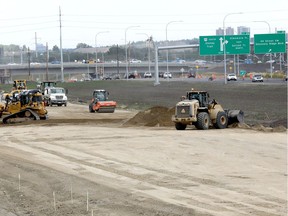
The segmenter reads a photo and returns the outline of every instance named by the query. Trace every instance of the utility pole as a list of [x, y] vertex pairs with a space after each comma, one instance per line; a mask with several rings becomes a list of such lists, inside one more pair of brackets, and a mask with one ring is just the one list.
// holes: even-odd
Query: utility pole
[[117, 74], [119, 77], [119, 48], [117, 43], [117, 51], [116, 49], [117, 55]]
[[37, 34], [35, 31], [35, 54], [36, 60], [38, 58], [37, 45]]
[[46, 81], [50, 80], [48, 78], [48, 65], [49, 57], [48, 46], [48, 42], [46, 42]]
[[61, 9], [59, 6], [59, 14], [60, 30], [60, 48], [61, 64], [61, 82], [64, 82], [64, 72], [63, 61], [63, 57], [62, 42], [62, 29], [61, 14]]
[[28, 56], [28, 76], [30, 78], [28, 78], [30, 82], [31, 78], [31, 74], [30, 61], [30, 56], [31, 52], [30, 54], [30, 49], [28, 46], [28, 54], [27, 52]]

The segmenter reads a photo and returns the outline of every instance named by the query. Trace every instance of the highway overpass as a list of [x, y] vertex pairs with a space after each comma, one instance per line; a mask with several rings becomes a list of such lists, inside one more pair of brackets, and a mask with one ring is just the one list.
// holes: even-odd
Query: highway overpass
[[[36, 64], [34, 63], [29, 66], [28, 64], [6, 65], [0, 65], [0, 77], [3, 77], [13, 79], [13, 77], [22, 77], [28, 79], [30, 75], [33, 79], [38, 78], [44, 80], [47, 76], [52, 80], [61, 80], [61, 64], [54, 64], [38, 63]], [[74, 63], [63, 63], [64, 71], [65, 80], [66, 80], [73, 76], [78, 74], [82, 74], [95, 73], [96, 69], [96, 64]], [[99, 75], [103, 75], [103, 70], [105, 75], [119, 74], [122, 78], [126, 73], [126, 63], [112, 63], [108, 63], [97, 63], [97, 70]], [[131, 73], [135, 73], [142, 74], [149, 70], [149, 66], [148, 62], [144, 62], [140, 63], [134, 63], [128, 64], [128, 71]], [[193, 63], [172, 63], [172, 61], [169, 65], [169, 71], [173, 73], [180, 73], [181, 71], [188, 72], [190, 67], [193, 67]], [[162, 62], [158, 63], [159, 72], [164, 72], [167, 70], [167, 66], [166, 62]], [[150, 64], [151, 73], [154, 74], [155, 69], [155, 65], [152, 61]]]

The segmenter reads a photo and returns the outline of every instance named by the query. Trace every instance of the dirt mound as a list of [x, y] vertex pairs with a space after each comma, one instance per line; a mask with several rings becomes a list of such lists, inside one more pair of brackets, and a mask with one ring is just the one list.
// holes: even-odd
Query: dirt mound
[[[171, 108], [164, 107], [160, 106], [156, 106], [148, 109], [147, 110], [138, 112], [134, 117], [130, 119], [125, 123], [124, 122], [124, 126], [139, 126], [156, 127], [154, 126], [163, 127], [167, 127], [174, 126], [174, 124], [171, 120], [172, 115], [174, 115], [175, 111], [175, 107]], [[283, 126], [277, 122], [278, 123], [274, 123], [273, 127], [261, 124], [253, 125], [249, 125], [245, 123], [235, 123], [231, 125], [229, 125], [229, 128], [236, 128], [249, 129], [266, 132], [285, 132], [287, 129]]]
[[132, 118], [125, 123], [124, 126], [130, 126], [134, 125], [141, 126], [149, 126], [147, 127], [162, 126], [166, 127], [169, 126], [173, 126], [174, 124], [171, 120], [172, 115], [175, 113], [175, 108], [169, 108], [160, 106], [156, 106], [143, 111], [141, 111], [138, 113]]

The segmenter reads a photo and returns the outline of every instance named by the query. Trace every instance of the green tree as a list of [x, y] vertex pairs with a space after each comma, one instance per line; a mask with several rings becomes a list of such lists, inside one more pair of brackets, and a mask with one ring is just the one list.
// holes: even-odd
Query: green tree
[[58, 46], [56, 45], [54, 45], [52, 49], [53, 52], [59, 52], [60, 50]]
[[78, 43], [76, 47], [77, 48], [90, 48], [93, 46], [88, 45], [85, 43]]
[[125, 53], [125, 49], [119, 46], [115, 45], [113, 45], [105, 55], [105, 59], [110, 60], [116, 60], [117, 58], [117, 53], [118, 55], [119, 60], [124, 60]]

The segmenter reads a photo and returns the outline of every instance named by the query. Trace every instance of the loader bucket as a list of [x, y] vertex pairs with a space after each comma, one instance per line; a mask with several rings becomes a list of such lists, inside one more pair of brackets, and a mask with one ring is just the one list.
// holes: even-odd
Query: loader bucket
[[234, 123], [243, 123], [244, 121], [244, 112], [241, 110], [226, 110], [226, 111], [228, 118], [228, 125], [230, 125]]

